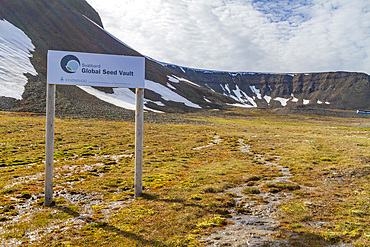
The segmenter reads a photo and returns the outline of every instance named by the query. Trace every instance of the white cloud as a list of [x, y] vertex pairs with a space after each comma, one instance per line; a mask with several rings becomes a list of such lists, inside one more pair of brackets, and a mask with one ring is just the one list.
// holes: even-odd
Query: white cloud
[[293, 1], [285, 0], [277, 1], [255, 0], [98, 0], [87, 0], [101, 15], [105, 28], [120, 39], [141, 53], [161, 61], [189, 67], [235, 71], [288, 72], [334, 71], [341, 70], [366, 72], [370, 74], [370, 2], [366, 0], [299, 0]]

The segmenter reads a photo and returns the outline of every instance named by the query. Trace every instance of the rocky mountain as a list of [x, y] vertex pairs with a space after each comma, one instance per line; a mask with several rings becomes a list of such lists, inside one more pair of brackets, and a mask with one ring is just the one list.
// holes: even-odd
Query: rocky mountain
[[241, 107], [277, 108], [280, 107], [324, 107], [334, 109], [345, 109], [349, 110], [358, 109], [370, 109], [370, 86], [369, 75], [363, 73], [347, 72], [307, 73], [293, 74], [276, 74], [241, 72], [227, 72], [209, 71], [193, 69], [172, 65], [166, 65], [178, 73], [182, 74], [191, 80], [197, 82], [204, 87], [232, 98], [241, 103], [235, 105], [245, 104]]
[[[204, 109], [226, 109], [233, 106], [243, 107], [276, 108], [314, 108], [355, 110], [360, 109], [370, 109], [370, 92], [369, 75], [359, 73], [339, 72], [304, 74], [275, 74], [207, 71], [188, 68], [162, 63], [150, 58], [146, 57], [146, 75], [145, 110], [155, 112], [181, 112], [198, 111]], [[97, 12], [85, 0], [0, 0], [0, 110], [45, 113], [46, 64], [48, 50], [61, 50], [134, 56], [143, 56], [103, 29], [103, 25]], [[133, 89], [117, 88], [103, 88], [72, 86], [57, 86], [56, 112], [57, 116], [70, 116], [116, 118], [132, 118], [135, 97]]]

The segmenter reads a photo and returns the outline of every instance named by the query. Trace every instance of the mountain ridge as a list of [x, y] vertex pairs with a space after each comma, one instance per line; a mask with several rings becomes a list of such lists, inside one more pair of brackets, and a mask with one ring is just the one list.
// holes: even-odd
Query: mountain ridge
[[[338, 72], [290, 74], [277, 74], [246, 72], [227, 72], [193, 69], [159, 62], [146, 56], [146, 78], [148, 87], [145, 91], [146, 106], [148, 111], [180, 113], [205, 109], [227, 109], [234, 106], [266, 108], [273, 109], [277, 108], [318, 107], [324, 108], [353, 110], [370, 108], [370, 96], [369, 75], [352, 72]], [[109, 33], [104, 28], [98, 13], [84, 0], [35, 1], [25, 0], [1, 0], [0, 11], [0, 20], [8, 21], [21, 30], [31, 39], [35, 49], [31, 54], [30, 60], [38, 75], [26, 74], [27, 82], [21, 100], [10, 97], [0, 96], [0, 110], [13, 111], [45, 112], [46, 56], [48, 50], [61, 50], [135, 56], [143, 56]], [[56, 112], [58, 117], [69, 116], [115, 118], [133, 118], [132, 108], [125, 109], [121, 106], [132, 105], [133, 90], [123, 90], [108, 88], [86, 88], [74, 86], [57, 86]]]
[[[353, 110], [357, 108], [370, 108], [370, 85], [369, 80], [370, 76], [364, 73], [339, 71], [335, 72], [301, 73], [275, 73], [243, 72], [205, 71], [173, 65], [168, 65], [179, 73], [182, 72], [189, 78], [194, 81], [199, 81], [202, 85], [220, 93], [233, 97], [238, 97], [237, 93], [232, 93], [231, 91], [243, 90], [246, 100], [248, 96], [257, 96], [261, 94], [260, 99], [267, 95], [273, 99], [279, 97], [290, 101], [285, 102], [291, 106], [297, 105], [292, 103], [298, 103], [298, 105], [320, 105], [322, 104], [331, 105], [336, 109]], [[278, 107], [283, 104], [272, 104], [273, 101], [264, 100], [266, 101], [259, 101], [258, 107]], [[223, 77], [221, 78], [215, 83], [214, 77]], [[305, 104], [305, 99], [311, 101]], [[228, 85], [229, 91], [224, 87]], [[358, 95], [354, 99], [353, 95]], [[254, 102], [250, 102], [253, 107]], [[256, 90], [261, 93], [255, 93]]]

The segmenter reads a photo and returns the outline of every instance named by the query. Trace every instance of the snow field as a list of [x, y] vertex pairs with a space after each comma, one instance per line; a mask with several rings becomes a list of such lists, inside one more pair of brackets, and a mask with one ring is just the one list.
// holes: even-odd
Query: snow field
[[[83, 90], [88, 93], [104, 101], [125, 109], [132, 110], [136, 110], [135, 101], [135, 93], [128, 88], [113, 88], [114, 93], [112, 94], [106, 93], [89, 86], [78, 86]], [[200, 109], [200, 106], [191, 102], [190, 101], [174, 92], [167, 87], [149, 80], [146, 80], [145, 83], [146, 84], [145, 88], [153, 91], [161, 95], [164, 100], [169, 101], [173, 101], [183, 103], [187, 106]], [[146, 106], [145, 105], [150, 102], [157, 104], [159, 106], [165, 106], [162, 102], [152, 101], [145, 99], [144, 104], [144, 110], [154, 111], [155, 112], [162, 113], [162, 112], [152, 109]]]
[[32, 42], [24, 32], [6, 20], [0, 20], [0, 96], [10, 97], [21, 100], [24, 91], [24, 87], [27, 83], [27, 77], [23, 74], [29, 73], [33, 75], [38, 75], [30, 61], [31, 54], [30, 51], [34, 51], [35, 48]]

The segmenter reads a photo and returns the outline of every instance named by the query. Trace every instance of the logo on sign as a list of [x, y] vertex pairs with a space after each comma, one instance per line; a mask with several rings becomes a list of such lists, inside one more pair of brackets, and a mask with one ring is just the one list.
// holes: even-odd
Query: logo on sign
[[61, 67], [63, 70], [64, 71], [68, 73], [76, 73], [79, 68], [81, 64], [79, 60], [76, 56], [72, 55], [66, 55], [68, 56], [64, 56], [61, 61]]

